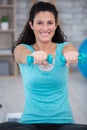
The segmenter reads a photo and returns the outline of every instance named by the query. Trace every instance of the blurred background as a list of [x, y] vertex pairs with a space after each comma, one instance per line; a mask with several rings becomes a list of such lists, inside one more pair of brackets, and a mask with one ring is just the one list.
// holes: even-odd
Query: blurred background
[[[12, 118], [18, 118], [23, 109], [24, 102], [24, 98], [23, 85], [16, 63], [13, 60], [10, 49], [12, 45], [22, 31], [25, 24], [28, 18], [30, 7], [36, 2], [41, 0], [4, 0], [0, 0], [0, 105], [0, 122], [8, 120], [9, 117], [12, 121]], [[67, 37], [67, 39], [69, 42], [74, 44], [79, 51], [79, 48], [87, 37], [87, 0], [48, 0], [48, 1], [56, 5], [57, 8], [59, 12], [59, 20], [62, 30]], [[69, 80], [69, 90], [70, 102], [72, 109], [74, 118], [76, 122], [77, 123], [81, 123], [87, 124], [87, 100], [86, 102], [87, 96], [87, 79], [79, 70], [77, 65], [74, 65], [70, 67]], [[85, 65], [84, 66], [86, 75], [87, 73], [87, 66]], [[86, 51], [87, 49], [87, 45], [85, 49]], [[47, 0], [43, 0], [41, 1], [47, 1]]]

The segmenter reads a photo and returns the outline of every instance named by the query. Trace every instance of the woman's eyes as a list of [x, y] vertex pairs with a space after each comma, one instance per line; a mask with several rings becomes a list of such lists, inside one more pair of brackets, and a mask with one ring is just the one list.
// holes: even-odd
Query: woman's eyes
[[44, 23], [41, 22], [36, 23], [40, 25]]
[[[44, 23], [43, 22], [39, 22], [36, 24], [40, 25], [44, 25]], [[53, 22], [48, 22], [47, 25], [49, 25], [53, 24]]]
[[52, 22], [48, 22], [48, 24], [54, 24]]

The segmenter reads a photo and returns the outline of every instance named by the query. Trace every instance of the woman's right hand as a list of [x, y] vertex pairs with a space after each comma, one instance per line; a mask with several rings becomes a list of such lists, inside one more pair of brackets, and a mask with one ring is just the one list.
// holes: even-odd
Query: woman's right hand
[[36, 51], [34, 52], [30, 55], [34, 57], [34, 64], [44, 65], [48, 65], [48, 64], [47, 60], [46, 62], [47, 56], [46, 52], [42, 51]]

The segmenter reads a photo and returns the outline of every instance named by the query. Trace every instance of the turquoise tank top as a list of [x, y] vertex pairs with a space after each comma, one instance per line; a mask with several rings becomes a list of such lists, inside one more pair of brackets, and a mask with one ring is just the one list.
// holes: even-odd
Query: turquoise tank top
[[[25, 102], [24, 108], [20, 121], [22, 123], [32, 124], [41, 123], [54, 123], [58, 124], [65, 123], [74, 123], [71, 110], [68, 97], [68, 72], [69, 68], [65, 66], [63, 66], [61, 60], [60, 61], [60, 57], [62, 54], [62, 50], [65, 44], [69, 44], [66, 42], [62, 43], [64, 44], [56, 44], [56, 54], [55, 58], [54, 67], [49, 71], [42, 71], [39, 67], [38, 65], [34, 64], [29, 65], [27, 64], [19, 64], [19, 66], [23, 82], [24, 86]], [[21, 44], [28, 48], [31, 52], [34, 52], [32, 45], [29, 45]]]

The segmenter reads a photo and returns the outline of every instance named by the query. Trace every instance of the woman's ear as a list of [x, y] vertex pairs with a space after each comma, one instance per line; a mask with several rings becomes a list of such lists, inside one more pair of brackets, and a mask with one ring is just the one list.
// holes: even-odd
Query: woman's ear
[[56, 30], [59, 24], [58, 21], [55, 23], [55, 30]]
[[57, 23], [55, 29], [56, 29], [58, 25]]
[[61, 26], [61, 22], [62, 21], [58, 20], [57, 25]]
[[32, 30], [33, 30], [33, 25], [31, 21], [29, 21], [29, 24]]

